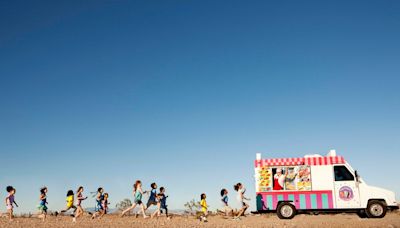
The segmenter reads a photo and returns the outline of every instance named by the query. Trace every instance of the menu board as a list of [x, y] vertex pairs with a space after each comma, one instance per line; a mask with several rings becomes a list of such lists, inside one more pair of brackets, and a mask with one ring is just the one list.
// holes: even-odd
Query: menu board
[[285, 190], [296, 190], [297, 177], [297, 173], [294, 167], [289, 167], [288, 166], [287, 171], [288, 172], [285, 178]]
[[256, 171], [256, 176], [257, 190], [258, 192], [262, 192], [271, 191], [272, 187], [272, 176], [271, 169], [268, 167], [261, 167], [263, 168], [258, 168]]
[[297, 190], [302, 191], [306, 191], [311, 190], [311, 171], [309, 166], [300, 166], [298, 171], [297, 178]]

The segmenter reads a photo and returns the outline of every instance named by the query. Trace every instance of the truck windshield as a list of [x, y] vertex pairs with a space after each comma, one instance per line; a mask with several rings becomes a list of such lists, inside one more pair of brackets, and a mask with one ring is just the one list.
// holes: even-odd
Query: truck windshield
[[334, 170], [335, 181], [354, 181], [354, 177], [352, 173], [344, 166], [336, 166], [335, 165]]

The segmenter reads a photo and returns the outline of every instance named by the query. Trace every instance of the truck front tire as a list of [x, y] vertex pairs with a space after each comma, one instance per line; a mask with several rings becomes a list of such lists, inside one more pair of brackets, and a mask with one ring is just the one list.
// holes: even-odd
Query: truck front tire
[[383, 218], [386, 214], [387, 208], [385, 203], [381, 201], [375, 200], [371, 200], [368, 204], [368, 205], [365, 212], [369, 219], [370, 218]]
[[292, 219], [296, 214], [296, 209], [294, 205], [288, 202], [283, 202], [279, 204], [277, 208], [277, 216], [281, 219]]

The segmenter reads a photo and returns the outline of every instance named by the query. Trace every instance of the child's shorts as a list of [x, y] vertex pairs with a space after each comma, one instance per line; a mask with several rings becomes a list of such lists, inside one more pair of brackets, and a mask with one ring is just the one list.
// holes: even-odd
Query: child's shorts
[[47, 209], [48, 209], [46, 205], [39, 205], [38, 208], [41, 212], [43, 212], [47, 213]]
[[152, 205], [157, 205], [157, 202], [155, 201], [149, 201], [151, 200], [148, 201], [146, 207], [147, 205], [147, 208]]

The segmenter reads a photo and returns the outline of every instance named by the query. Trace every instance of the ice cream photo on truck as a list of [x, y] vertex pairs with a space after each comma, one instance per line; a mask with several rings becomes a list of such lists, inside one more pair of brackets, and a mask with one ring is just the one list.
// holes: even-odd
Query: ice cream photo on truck
[[284, 219], [292, 219], [297, 213], [306, 212], [349, 212], [356, 213], [361, 217], [376, 218], [380, 218], [384, 217], [387, 211], [399, 208], [395, 199], [395, 193], [385, 189], [367, 185], [366, 183], [342, 156], [337, 156], [335, 150], [331, 150], [326, 156], [316, 155], [309, 155], [299, 158], [262, 159], [260, 153], [256, 154], [255, 167], [255, 172], [257, 213], [276, 212], [279, 218]]

